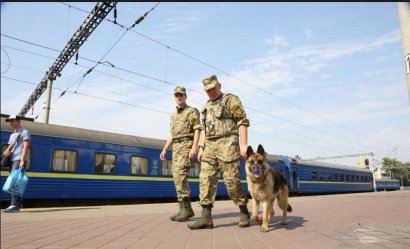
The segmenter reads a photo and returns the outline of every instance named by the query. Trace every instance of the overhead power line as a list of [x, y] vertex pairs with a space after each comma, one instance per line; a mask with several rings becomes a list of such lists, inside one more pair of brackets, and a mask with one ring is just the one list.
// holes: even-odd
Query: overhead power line
[[[171, 113], [156, 109], [149, 107], [138, 105], [132, 103], [120, 101], [104, 97], [94, 95], [80, 92], [76, 92], [56, 87], [52, 88], [61, 91], [65, 91], [69, 93], [76, 94], [82, 96], [88, 97], [90, 98], [102, 100], [115, 103], [129, 106], [147, 110], [156, 112], [164, 114], [171, 114]], [[36, 83], [23, 80], [5, 76], [1, 76], [1, 78], [3, 78], [11, 80], [22, 83], [33, 85], [37, 85]]]
[[[83, 77], [78, 84], [76, 90], [74, 91], [77, 91], [84, 78], [94, 70], [94, 68], [101, 64], [105, 64], [104, 63], [103, 61], [106, 57], [119, 42], [125, 35], [126, 33], [137, 25], [141, 23], [149, 13], [153, 11], [160, 3], [159, 2], [153, 6], [150, 10], [146, 12], [141, 16], [137, 19], [135, 21], [132, 25], [127, 28], [122, 25], [119, 26], [125, 30], [122, 34], [114, 43], [104, 54], [94, 66], [93, 66], [88, 70], [84, 73]], [[117, 25], [119, 25], [116, 20], [117, 13], [115, 8], [114, 16], [115, 14], [115, 20], [111, 22]], [[112, 63], [108, 63], [110, 66], [115, 67]]]
[[113, 8], [117, 3], [115, 2], [98, 2], [82, 24], [74, 34], [55, 61], [29, 98], [19, 113], [20, 116], [25, 116], [29, 110], [45, 91], [47, 87], [49, 80], [53, 80], [60, 76], [63, 69], [68, 62], [86, 40], [89, 36], [97, 27]]
[[[279, 96], [274, 93], [270, 91], [260, 87], [248, 81], [242, 79], [234, 75], [219, 67], [215, 66], [188, 53], [182, 51], [166, 44], [135, 30], [130, 31], [142, 37], [160, 45], [166, 48], [186, 57], [199, 63], [207, 66], [213, 69], [249, 86], [259, 90], [264, 93], [279, 100], [295, 107], [302, 111], [307, 113], [320, 119], [324, 120], [348, 131], [352, 133], [366, 138], [371, 140], [373, 139], [366, 135], [352, 129], [340, 123], [327, 118], [319, 114], [301, 106], [291, 101]], [[76, 9], [76, 10], [84, 12], [84, 10], [82, 9], [66, 3], [61, 3], [67, 6], [70, 6]], [[115, 24], [125, 29], [125, 26], [117, 22]], [[108, 18], [105, 20], [114, 23], [114, 21]], [[390, 147], [392, 145], [385, 144]]]

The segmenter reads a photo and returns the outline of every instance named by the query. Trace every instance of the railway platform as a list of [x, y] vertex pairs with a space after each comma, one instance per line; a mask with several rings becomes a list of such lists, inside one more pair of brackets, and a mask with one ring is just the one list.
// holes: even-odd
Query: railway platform
[[128, 248], [201, 249], [216, 248], [231, 249], [250, 248], [254, 249], [267, 248], [310, 248], [314, 249], [325, 248], [369, 248], [373, 249], [384, 248], [410, 248], [410, 190], [400, 191], [314, 196], [291, 197], [289, 201], [294, 211], [288, 215], [289, 220], [288, 225], [280, 225], [281, 213], [276, 203], [274, 207], [276, 213], [270, 225], [271, 231], [262, 234], [253, 220], [249, 228], [239, 228], [237, 224], [239, 219], [239, 209], [230, 201], [216, 201], [213, 211], [215, 229], [190, 231], [186, 225], [200, 217], [201, 210], [197, 203], [193, 205], [196, 216], [189, 222], [173, 222], [168, 219], [177, 209], [176, 203], [149, 204], [110, 206], [100, 206], [24, 209], [19, 213], [1, 213], [1, 248], [46, 248], [50, 249], [71, 248], [110, 248], [115, 249]]

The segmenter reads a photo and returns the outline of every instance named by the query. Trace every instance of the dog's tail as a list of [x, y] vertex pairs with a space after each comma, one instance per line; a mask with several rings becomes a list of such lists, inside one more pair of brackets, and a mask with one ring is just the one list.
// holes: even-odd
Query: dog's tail
[[287, 210], [288, 212], [292, 212], [292, 208], [290, 204], [287, 205]]

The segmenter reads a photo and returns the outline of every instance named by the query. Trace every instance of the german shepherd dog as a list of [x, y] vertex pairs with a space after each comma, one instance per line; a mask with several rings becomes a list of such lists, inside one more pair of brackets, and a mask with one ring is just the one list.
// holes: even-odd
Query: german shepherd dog
[[[265, 151], [262, 145], [259, 145], [255, 154], [251, 146], [248, 146], [247, 151], [247, 155], [245, 168], [247, 177], [248, 189], [252, 197], [252, 201], [253, 205], [252, 210], [252, 218], [260, 227], [261, 232], [269, 232], [269, 224], [274, 215], [273, 205], [275, 198], [277, 198], [279, 207], [283, 210], [282, 224], [287, 224], [287, 212], [291, 212], [292, 208], [288, 203], [288, 195], [289, 189], [286, 180], [282, 174], [268, 164]], [[263, 208], [263, 214], [262, 221], [258, 216], [259, 204], [262, 202]]]

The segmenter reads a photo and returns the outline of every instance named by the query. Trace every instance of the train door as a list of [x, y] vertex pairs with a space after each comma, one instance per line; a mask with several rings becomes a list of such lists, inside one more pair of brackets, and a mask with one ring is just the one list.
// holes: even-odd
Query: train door
[[283, 156], [283, 159], [285, 167], [284, 171], [284, 175], [287, 181], [291, 191], [294, 189], [294, 179], [293, 174], [291, 170], [290, 161], [288, 157], [287, 156]]
[[291, 187], [291, 191], [294, 192], [298, 192], [299, 188], [298, 180], [297, 175], [296, 169], [294, 167], [292, 170], [292, 177], [293, 179]]

